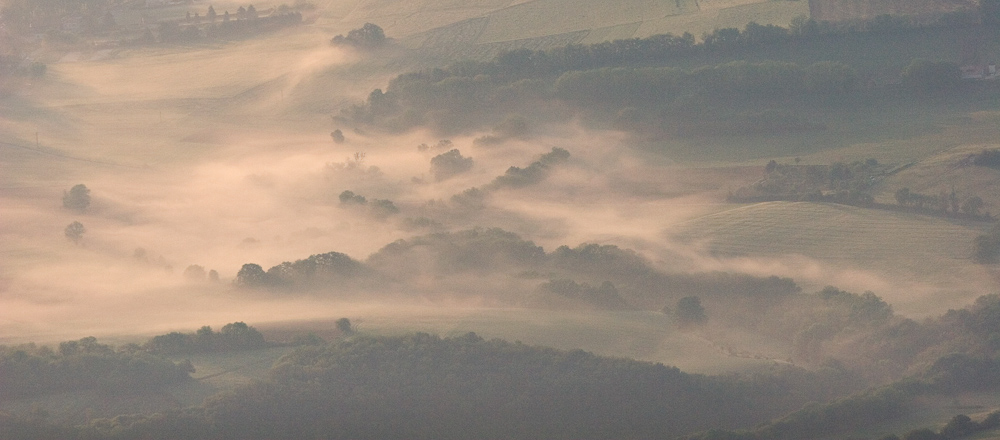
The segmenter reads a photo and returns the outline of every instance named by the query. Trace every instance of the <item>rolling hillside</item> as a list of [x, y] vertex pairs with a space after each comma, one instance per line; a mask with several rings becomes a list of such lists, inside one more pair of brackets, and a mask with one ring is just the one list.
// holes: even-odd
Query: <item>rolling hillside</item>
[[570, 44], [588, 44], [619, 39], [638, 38], [665, 33], [682, 34], [687, 31], [697, 36], [717, 28], [730, 27], [742, 28], [749, 22], [787, 26], [796, 16], [809, 16], [809, 5], [803, 1], [717, 0], [700, 1], [692, 0], [631, 0], [620, 2], [549, 0], [512, 1], [496, 0], [480, 0], [469, 2], [450, 0], [413, 2], [372, 0], [358, 2], [352, 5], [332, 3], [326, 7], [320, 26], [342, 32], [370, 21], [384, 28], [388, 36], [396, 39], [408, 48], [418, 48], [436, 55], [459, 57], [489, 58], [503, 51], [520, 48], [545, 49]]
[[[971, 261], [973, 238], [988, 228], [990, 224], [953, 221], [942, 218], [832, 204], [801, 202], [768, 202], [743, 206], [691, 220], [678, 226], [671, 231], [678, 241], [696, 246], [723, 260], [736, 259], [735, 265], [747, 269], [786, 273], [808, 287], [819, 288], [823, 283], [861, 290], [870, 289], [885, 297], [899, 313], [920, 315], [965, 304], [990, 289], [994, 282], [987, 268], [975, 264]], [[953, 292], [946, 296], [940, 293], [949, 290]], [[764, 260], [751, 262], [756, 257]]]

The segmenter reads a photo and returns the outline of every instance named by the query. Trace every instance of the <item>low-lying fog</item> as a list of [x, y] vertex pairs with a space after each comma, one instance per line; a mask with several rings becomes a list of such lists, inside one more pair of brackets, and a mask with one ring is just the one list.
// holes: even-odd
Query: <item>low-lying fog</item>
[[[808, 290], [830, 284], [856, 292], [872, 290], [892, 304], [897, 312], [919, 316], [959, 307], [989, 290], [986, 273], [938, 282], [904, 271], [878, 271], [849, 262], [829, 262], [818, 256], [722, 257], [710, 255], [705, 243], [676, 243], [671, 229], [725, 209], [725, 191], [758, 178], [758, 168], [692, 166], [630, 148], [629, 140], [616, 132], [590, 130], [575, 123], [546, 128], [543, 135], [493, 146], [474, 145], [478, 132], [447, 138], [423, 131], [396, 136], [366, 132], [332, 119], [338, 104], [362, 99], [372, 87], [355, 55], [340, 53], [320, 38], [285, 51], [252, 42], [179, 54], [133, 51], [119, 59], [50, 65], [50, 84], [28, 87], [23, 97], [0, 104], [13, 111], [0, 117], [3, 185], [0, 200], [0, 343], [45, 342], [87, 336], [146, 335], [237, 321], [255, 323], [347, 317], [372, 321], [416, 308], [475, 310], [480, 303], [412, 298], [412, 303], [373, 304], [339, 303], [316, 296], [268, 298], [234, 289], [230, 283], [244, 262], [265, 267], [335, 250], [360, 260], [399, 238], [478, 226], [505, 228], [550, 250], [592, 241], [636, 250], [667, 271], [731, 271], [791, 277]], [[558, 146], [572, 155], [541, 183], [523, 188], [493, 190], [482, 211], [457, 208], [451, 197], [473, 187], [482, 188], [512, 166], [525, 167]], [[431, 170], [431, 158], [453, 149], [475, 161], [471, 169], [438, 182]], [[370, 200], [389, 199], [400, 212], [382, 216], [365, 207], [342, 204], [338, 196], [347, 189]], [[63, 192], [81, 182], [91, 190], [92, 204], [80, 214], [62, 207]], [[219, 282], [185, 276], [191, 264], [219, 272]], [[78, 244], [66, 238], [64, 228], [75, 220], [87, 228]], [[333, 142], [330, 132], [341, 128], [345, 142]], [[415, 222], [423, 216], [437, 223]], [[34, 132], [44, 133], [36, 146]]]

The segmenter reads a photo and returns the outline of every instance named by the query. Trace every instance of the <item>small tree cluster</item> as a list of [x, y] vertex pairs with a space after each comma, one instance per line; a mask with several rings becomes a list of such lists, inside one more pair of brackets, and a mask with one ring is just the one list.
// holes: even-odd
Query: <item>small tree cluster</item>
[[431, 158], [431, 172], [437, 181], [441, 181], [465, 172], [473, 168], [474, 163], [472, 157], [463, 157], [458, 149], [454, 149]]
[[91, 201], [90, 190], [83, 184], [77, 184], [68, 191], [64, 191], [63, 200], [62, 200], [64, 208], [80, 211], [85, 211], [90, 205]]
[[75, 221], [65, 227], [64, 231], [64, 235], [69, 239], [75, 243], [79, 243], [82, 239], [86, 229], [80, 222]]
[[383, 219], [389, 216], [399, 213], [399, 208], [395, 206], [392, 201], [384, 199], [372, 199], [370, 202], [366, 197], [349, 190], [345, 190], [338, 197], [342, 205], [348, 206], [352, 205], [359, 206], [368, 206], [370, 214], [377, 218]]
[[153, 353], [173, 355], [203, 352], [216, 352], [257, 349], [267, 347], [266, 341], [263, 336], [257, 329], [242, 322], [227, 323], [219, 332], [214, 332], [210, 326], [203, 326], [194, 333], [186, 333], [174, 332], [154, 337], [143, 346], [144, 349]]
[[954, 189], [949, 193], [943, 192], [937, 196], [933, 196], [912, 192], [907, 186], [896, 191], [894, 195], [896, 201], [899, 206], [915, 208], [919, 210], [925, 210], [937, 211], [943, 214], [957, 215], [961, 213], [973, 218], [991, 218], [990, 214], [984, 211], [985, 203], [981, 197], [972, 196], [961, 199]]
[[386, 37], [382, 28], [372, 23], [365, 23], [362, 27], [349, 31], [347, 35], [337, 35], [331, 40], [331, 44], [343, 46], [351, 46], [363, 49], [373, 49], [383, 46], [386, 42]]

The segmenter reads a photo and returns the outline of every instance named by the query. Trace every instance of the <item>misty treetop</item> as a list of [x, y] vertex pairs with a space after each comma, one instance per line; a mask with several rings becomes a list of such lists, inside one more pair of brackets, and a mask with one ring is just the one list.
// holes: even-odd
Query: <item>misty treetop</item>
[[173, 332], [153, 337], [147, 343], [143, 345], [143, 349], [153, 353], [167, 355], [187, 354], [203, 352], [218, 352], [260, 349], [267, 346], [264, 337], [257, 329], [242, 322], [235, 322], [223, 326], [219, 332], [213, 331], [210, 326], [203, 326], [194, 333]]
[[461, 153], [458, 149], [454, 149], [436, 156], [431, 159], [431, 172], [437, 181], [445, 180], [451, 177], [465, 172], [473, 168], [474, 162], [471, 157], [463, 157]]
[[65, 208], [82, 212], [87, 210], [91, 203], [90, 189], [83, 184], [78, 184], [73, 186], [70, 190], [64, 192], [62, 203]]
[[[611, 122], [614, 127], [644, 133], [664, 132], [686, 136], [712, 134], [770, 134], [822, 130], [825, 124], [809, 120], [801, 109], [829, 109], [874, 100], [921, 100], [931, 92], [967, 90], [973, 96], [983, 89], [998, 93], [992, 83], [960, 84], [960, 70], [952, 60], [910, 60], [909, 66], [888, 73], [848, 57], [836, 60], [816, 60], [815, 53], [803, 47], [812, 44], [825, 51], [831, 42], [852, 51], [866, 39], [877, 39], [889, 33], [900, 39], [927, 26], [951, 27], [971, 25], [976, 22], [907, 23], [906, 18], [886, 16], [864, 22], [820, 23], [810, 20], [795, 21], [790, 28], [750, 23], [743, 29], [718, 29], [704, 36], [700, 43], [690, 34], [679, 37], [670, 34], [542, 50], [519, 49], [501, 54], [488, 61], [458, 61], [447, 67], [400, 74], [384, 87], [373, 91], [365, 102], [343, 110], [343, 115], [357, 123], [371, 124], [389, 131], [402, 131], [423, 126], [444, 133], [467, 132], [497, 125], [506, 114], [521, 114], [536, 125], [565, 120], [578, 113]], [[780, 46], [805, 53], [793, 62], [769, 60]], [[503, 137], [495, 134], [477, 139], [477, 145], [490, 145]], [[623, 113], [629, 117], [616, 120]]]
[[74, 221], [68, 225], [64, 229], [64, 235], [70, 240], [78, 244], [83, 238], [83, 236], [86, 231], [86, 229], [84, 225], [78, 221]]
[[[550, 304], [534, 293], [548, 292], [557, 297], [578, 302], [578, 306], [616, 309], [631, 308], [658, 310], [684, 296], [697, 295], [722, 301], [734, 301], [752, 309], [767, 307], [799, 292], [799, 288], [791, 279], [716, 272], [688, 274], [660, 268], [636, 252], [611, 245], [582, 244], [574, 248], [562, 246], [549, 253], [531, 241], [499, 228], [476, 228], [467, 230], [420, 235], [390, 243], [361, 262], [339, 252], [314, 255], [304, 260], [282, 263], [267, 270], [254, 263], [245, 264], [233, 282], [236, 287], [269, 290], [277, 292], [308, 292], [337, 296], [398, 292], [404, 295], [424, 294], [411, 281], [429, 275], [460, 278], [468, 275], [497, 277], [521, 284], [528, 280], [520, 274], [531, 272], [542, 274], [550, 281], [549, 288], [538, 284], [521, 292], [506, 291], [489, 293], [495, 300], [520, 305]], [[473, 289], [476, 295], [492, 292], [485, 286], [480, 285]], [[572, 302], [559, 301], [555, 303], [572, 306]]]
[[356, 48], [369, 50], [381, 47], [386, 44], [387, 39], [382, 28], [375, 24], [371, 23], [365, 23], [362, 27], [349, 31], [347, 35], [337, 35], [331, 39], [331, 44], [339, 46], [351, 46]]
[[260, 265], [249, 263], [243, 265], [233, 282], [234, 286], [246, 288], [301, 289], [335, 287], [346, 281], [374, 275], [372, 271], [363, 264], [342, 253], [336, 252], [313, 255], [305, 259], [292, 262], [284, 262], [265, 271]]
[[80, 340], [61, 342], [55, 351], [47, 346], [24, 345], [9, 347], [0, 345], [0, 399], [6, 399], [80, 390], [97, 390], [108, 393], [125, 394], [158, 388], [171, 383], [187, 380], [192, 369], [190, 363], [176, 363], [140, 349], [136, 346], [116, 347], [98, 343], [95, 337], [87, 337]]
[[544, 154], [537, 160], [528, 165], [526, 168], [520, 168], [512, 165], [502, 176], [498, 176], [495, 180], [485, 187], [485, 189], [495, 189], [507, 187], [513, 188], [517, 188], [526, 186], [540, 182], [548, 176], [551, 167], [569, 159], [570, 153], [564, 149], [555, 147], [548, 153]]

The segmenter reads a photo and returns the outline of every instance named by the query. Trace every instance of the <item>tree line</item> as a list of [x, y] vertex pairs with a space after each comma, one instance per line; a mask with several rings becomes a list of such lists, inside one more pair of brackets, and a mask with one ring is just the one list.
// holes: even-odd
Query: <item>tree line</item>
[[157, 389], [164, 386], [190, 379], [189, 373], [195, 372], [190, 361], [174, 362], [164, 356], [209, 352], [218, 352], [259, 349], [267, 346], [263, 336], [253, 327], [239, 321], [224, 325], [220, 332], [214, 332], [208, 325], [191, 334], [176, 332], [156, 336], [141, 345], [133, 343], [117, 346], [99, 343], [95, 337], [86, 337], [78, 340], [61, 342], [55, 347], [30, 343], [13, 346], [0, 345], [0, 390], [4, 391], [0, 399], [31, 397], [54, 393], [82, 390], [95, 390], [118, 395]]
[[[453, 66], [403, 74], [391, 80], [386, 88], [372, 91], [365, 102], [343, 109], [343, 116], [358, 123], [374, 124], [390, 131], [402, 131], [418, 126], [429, 126], [441, 132], [450, 132], [479, 127], [499, 114], [559, 114], [555, 102], [588, 114], [599, 114], [616, 123], [619, 128], [634, 130], [644, 127], [683, 133], [684, 126], [695, 132], [728, 132], [732, 134], [767, 134], [824, 129], [824, 125], [811, 122], [791, 112], [782, 112], [769, 107], [787, 107], [791, 103], [808, 107], [846, 101], [849, 97], [864, 98], [857, 92], [870, 86], [861, 82], [855, 68], [841, 62], [823, 61], [807, 65], [776, 61], [735, 61], [692, 69], [656, 66], [654, 61], [577, 69], [541, 68], [545, 73], [535, 72], [534, 52], [516, 51], [499, 56], [490, 63], [458, 63]], [[922, 97], [954, 89], [960, 85], [961, 73], [958, 65], [951, 62], [915, 59], [899, 73], [903, 86], [898, 97]], [[744, 107], [750, 110], [743, 114], [737, 110]], [[487, 137], [480, 141], [487, 144], [493, 140]]]
[[688, 374], [661, 364], [598, 356], [580, 350], [566, 351], [482, 338], [473, 333], [447, 338], [421, 333], [397, 336], [356, 335], [333, 343], [299, 348], [279, 361], [266, 379], [229, 390], [206, 399], [202, 406], [180, 411], [93, 420], [77, 427], [61, 427], [0, 417], [0, 429], [20, 428], [22, 439], [40, 438], [40, 433], [59, 431], [64, 439], [212, 438], [271, 439], [316, 438], [450, 439], [469, 438], [666, 438], [715, 426], [734, 427], [754, 425], [804, 403], [794, 390], [795, 384], [825, 382], [824, 376], [800, 371], [781, 380]]

